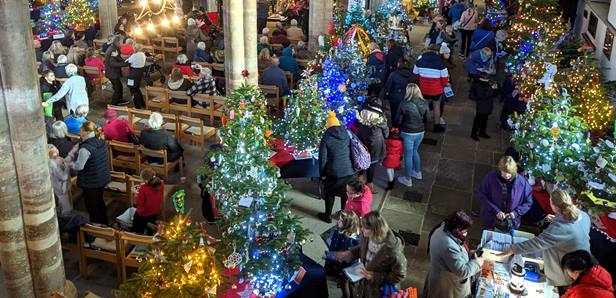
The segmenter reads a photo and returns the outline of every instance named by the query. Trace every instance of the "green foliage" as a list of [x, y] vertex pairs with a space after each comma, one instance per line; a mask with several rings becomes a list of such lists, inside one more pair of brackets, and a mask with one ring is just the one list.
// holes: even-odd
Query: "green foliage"
[[586, 189], [594, 195], [596, 199], [602, 199], [607, 201], [594, 202], [589, 196], [585, 195], [579, 196], [586, 208], [592, 210], [594, 214], [601, 214], [613, 212], [616, 207], [616, 147], [612, 139], [606, 139], [600, 141], [587, 156], [584, 166], [580, 168], [580, 173], [586, 182]]
[[206, 238], [197, 224], [191, 223], [188, 217], [183, 217], [180, 213], [171, 223], [159, 226], [159, 234], [156, 241], [146, 249], [137, 272], [120, 287], [121, 297], [162, 297], [175, 298], [204, 297], [211, 293], [215, 293], [215, 289], [221, 282], [221, 276], [218, 272], [219, 267], [213, 255], [213, 251], [205, 243], [200, 244], [202, 237]]
[[299, 151], [316, 147], [325, 129], [325, 124], [327, 117], [327, 108], [326, 103], [321, 96], [318, 89], [318, 75], [307, 73], [300, 82], [298, 89], [292, 91], [291, 95], [287, 97], [287, 106], [284, 117], [277, 123], [276, 134], [283, 136], [286, 145], [294, 148]]
[[[266, 134], [269, 135], [270, 121], [266, 112], [266, 101], [259, 89], [253, 86], [244, 85], [234, 91], [228, 99], [228, 123], [218, 131], [223, 145], [222, 149], [211, 152], [210, 157], [213, 167], [207, 187], [217, 199], [221, 216], [220, 224], [224, 239], [219, 248], [220, 253], [226, 266], [230, 268], [240, 266], [242, 274], [260, 295], [272, 295], [280, 291], [284, 285], [283, 280], [291, 276], [300, 266], [299, 256], [301, 243], [305, 241], [308, 231], [301, 227], [299, 218], [291, 214], [289, 210], [290, 201], [285, 198], [285, 191], [289, 188], [285, 182], [278, 179], [279, 169], [269, 163], [268, 159], [270, 154]], [[240, 206], [240, 201], [246, 202], [247, 207]]]

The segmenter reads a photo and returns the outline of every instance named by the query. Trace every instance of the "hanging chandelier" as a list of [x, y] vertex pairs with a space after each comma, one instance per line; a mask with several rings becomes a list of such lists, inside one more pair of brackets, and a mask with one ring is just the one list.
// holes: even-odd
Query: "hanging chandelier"
[[178, 25], [182, 22], [182, 17], [177, 14], [178, 9], [175, 4], [175, 0], [140, 0], [139, 5], [141, 9], [140, 13], [136, 16], [135, 20], [138, 24], [135, 28], [133, 32], [136, 35], [142, 35], [145, 30], [152, 33], [156, 31], [157, 28], [169, 28], [171, 24]]

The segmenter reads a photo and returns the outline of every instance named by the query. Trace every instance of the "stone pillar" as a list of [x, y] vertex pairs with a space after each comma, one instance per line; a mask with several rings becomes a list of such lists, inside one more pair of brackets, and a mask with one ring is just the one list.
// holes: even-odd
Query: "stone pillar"
[[36, 86], [35, 61], [30, 24], [26, 2], [18, 0], [0, 1], [0, 40], [9, 41], [0, 43], [0, 233], [0, 258], [8, 294], [12, 297], [49, 297], [52, 291], [64, 292], [65, 276], [57, 221], [48, 165], [46, 137], [39, 90]]
[[99, 0], [99, 13], [101, 38], [105, 38], [114, 33], [114, 27], [118, 20], [117, 4], [115, 0]]
[[233, 1], [223, 1], [223, 11], [224, 39], [225, 47], [224, 51], [225, 57], [225, 69], [226, 91], [229, 94], [243, 83], [243, 78], [240, 73], [245, 69], [244, 53], [244, 39], [243, 35], [244, 31], [243, 1], [239, 0]]
[[256, 0], [244, 0], [243, 5], [244, 31], [243, 29], [244, 47], [244, 51], [245, 69], [249, 71], [249, 76], [246, 82], [252, 85], [258, 85], [258, 64], [257, 41], [257, 4]]
[[309, 25], [308, 40], [309, 48], [311, 51], [315, 51], [319, 48], [318, 41], [318, 36], [327, 34], [329, 24], [333, 18], [333, 0], [310, 0], [309, 20], [310, 24]]

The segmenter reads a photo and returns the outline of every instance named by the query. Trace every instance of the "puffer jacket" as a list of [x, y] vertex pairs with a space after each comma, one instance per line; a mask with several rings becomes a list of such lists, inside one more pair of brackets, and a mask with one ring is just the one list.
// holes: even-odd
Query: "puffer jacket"
[[565, 298], [584, 298], [588, 297], [597, 298], [614, 298], [614, 289], [612, 286], [612, 279], [609, 273], [604, 268], [599, 265], [595, 265], [585, 272], [583, 276], [579, 277], [577, 281], [570, 286], [562, 297]]
[[395, 118], [400, 132], [409, 133], [419, 133], [425, 131], [425, 122], [429, 121], [430, 115], [428, 105], [426, 100], [417, 98], [412, 98], [402, 102], [397, 114]]
[[350, 138], [345, 127], [343, 126], [332, 126], [326, 130], [321, 139], [319, 150], [319, 169], [321, 177], [331, 177], [338, 178], [353, 175], [354, 173], [351, 157]]
[[492, 88], [490, 82], [479, 80], [475, 80], [471, 87], [471, 99], [476, 102], [476, 112], [480, 114], [488, 115], [492, 113], [493, 107], [494, 98], [497, 94], [497, 90]]
[[401, 163], [403, 152], [403, 143], [401, 139], [397, 138], [389, 138], [385, 141], [386, 147], [386, 156], [382, 163], [383, 167], [394, 169], [398, 169], [401, 167]]
[[372, 161], [380, 161], [386, 156], [385, 140], [388, 136], [389, 132], [387, 122], [382, 110], [375, 107], [367, 107], [356, 113], [356, 124], [359, 130], [357, 135], [359, 139], [367, 148], [370, 154]]

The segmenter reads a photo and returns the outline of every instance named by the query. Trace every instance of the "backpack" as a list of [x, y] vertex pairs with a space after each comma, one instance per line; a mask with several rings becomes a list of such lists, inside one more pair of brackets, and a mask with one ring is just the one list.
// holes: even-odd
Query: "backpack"
[[367, 170], [371, 163], [371, 157], [366, 147], [357, 137], [354, 133], [347, 129], [347, 132], [350, 138], [350, 143], [351, 157], [353, 165], [354, 171], [358, 171]]

